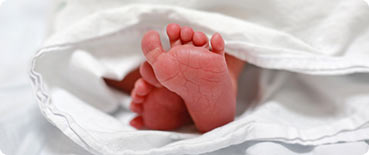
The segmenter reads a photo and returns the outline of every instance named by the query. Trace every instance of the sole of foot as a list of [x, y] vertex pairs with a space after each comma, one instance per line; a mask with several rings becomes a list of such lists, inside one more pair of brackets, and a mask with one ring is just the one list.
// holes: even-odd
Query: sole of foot
[[181, 27], [176, 24], [170, 24], [167, 28], [167, 32], [171, 45], [171, 49], [166, 52], [162, 47], [159, 34], [155, 31], [150, 31], [145, 34], [142, 40], [142, 49], [148, 63], [152, 68], [158, 84], [179, 95], [183, 100], [198, 130], [202, 132], [206, 132], [230, 122], [234, 119], [236, 93], [234, 90], [231, 77], [228, 70], [224, 50], [224, 41], [219, 33], [214, 34], [210, 41], [211, 45], [211, 49], [209, 49], [208, 39], [204, 33], [200, 32], [195, 32], [189, 27]]

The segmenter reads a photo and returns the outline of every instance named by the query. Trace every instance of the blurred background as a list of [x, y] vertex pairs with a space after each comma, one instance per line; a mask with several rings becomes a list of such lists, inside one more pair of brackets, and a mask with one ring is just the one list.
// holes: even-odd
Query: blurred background
[[65, 136], [55, 127], [46, 120], [42, 115], [34, 98], [28, 74], [30, 67], [31, 59], [34, 54], [41, 46], [43, 41], [47, 38], [52, 15], [55, 9], [53, 3], [59, 3], [58, 1], [38, 0], [0, 0], [0, 30], [0, 123], [0, 152], [9, 155], [26, 155], [75, 154], [83, 155], [89, 154]]

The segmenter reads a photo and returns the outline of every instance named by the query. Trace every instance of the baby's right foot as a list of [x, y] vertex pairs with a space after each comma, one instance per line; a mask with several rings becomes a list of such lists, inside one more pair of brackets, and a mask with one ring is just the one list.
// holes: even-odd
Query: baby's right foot
[[173, 130], [178, 128], [185, 124], [189, 123], [191, 120], [184, 103], [180, 96], [170, 91], [166, 88], [161, 86], [157, 80], [150, 65], [146, 62], [140, 66], [140, 73], [142, 77], [136, 81], [132, 94], [131, 111], [135, 112], [139, 115], [131, 120], [130, 124], [137, 129], [141, 129], [145, 128], [159, 130]]
[[[156, 31], [151, 31], [146, 33], [142, 41], [142, 48], [147, 61], [151, 65], [160, 84], [182, 97], [198, 130], [205, 132], [225, 124], [233, 120], [235, 112], [235, 103], [236, 93], [228, 70], [224, 52], [224, 41], [219, 34], [214, 34], [211, 40], [212, 50], [207, 49], [207, 37], [202, 33], [193, 33], [192, 29], [185, 27], [181, 29], [179, 25], [172, 24], [167, 27], [168, 36], [173, 46], [168, 52], [165, 52], [162, 47], [159, 35]], [[188, 42], [192, 42], [192, 44], [185, 44]]]
[[[138, 129], [143, 129], [143, 128], [159, 130], [174, 130], [191, 121], [190, 117], [184, 104], [182, 99], [174, 93], [163, 87], [159, 88], [156, 88], [143, 80], [144, 79], [139, 79], [136, 83], [132, 96], [133, 100], [131, 104], [131, 110], [139, 115], [131, 120], [130, 124], [134, 127]], [[134, 94], [140, 92], [140, 95]]]

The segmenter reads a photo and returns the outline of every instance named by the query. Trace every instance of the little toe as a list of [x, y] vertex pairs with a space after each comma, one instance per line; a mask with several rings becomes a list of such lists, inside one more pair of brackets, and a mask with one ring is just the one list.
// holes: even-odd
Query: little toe
[[148, 62], [151, 64], [155, 63], [156, 59], [162, 54], [165, 52], [162, 47], [162, 46], [159, 33], [155, 31], [148, 31], [144, 36], [141, 42], [141, 46], [144, 54]]
[[145, 63], [141, 64], [140, 69], [140, 73], [143, 79], [148, 83], [156, 87], [161, 87], [161, 85], [159, 81], [157, 79], [155, 75], [152, 67], [148, 62], [143, 62]]
[[137, 116], [130, 121], [130, 125], [137, 129], [143, 129], [144, 127], [143, 117], [141, 116]]
[[216, 53], [223, 54], [224, 54], [224, 41], [220, 34], [218, 33], [216, 33], [212, 36], [211, 41], [212, 51]]
[[139, 79], [135, 82], [135, 91], [138, 96], [145, 96], [152, 90], [153, 86], [147, 83], [141, 78]]
[[191, 43], [193, 37], [193, 33], [194, 33], [193, 29], [187, 26], [183, 26], [181, 29], [180, 33], [180, 37], [182, 42], [182, 44], [186, 44]]
[[143, 112], [143, 104], [139, 104], [132, 102], [130, 104], [130, 109], [133, 113], [134, 112], [138, 114], [142, 114]]
[[209, 47], [208, 39], [206, 35], [202, 32], [195, 32], [193, 36], [193, 40], [192, 38], [193, 43], [195, 46], [199, 46], [207, 48]]
[[171, 47], [178, 46], [176, 45], [181, 45], [180, 34], [181, 29], [180, 25], [173, 23], [171, 24], [169, 24], [166, 29], [168, 37], [169, 38]]

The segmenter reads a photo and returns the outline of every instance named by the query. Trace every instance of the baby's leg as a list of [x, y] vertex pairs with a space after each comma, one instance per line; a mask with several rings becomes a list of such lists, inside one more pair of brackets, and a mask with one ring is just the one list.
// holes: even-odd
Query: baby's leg
[[103, 78], [103, 79], [107, 85], [113, 88], [123, 92], [126, 94], [130, 94], [134, 87], [135, 82], [141, 77], [140, 73], [139, 72], [139, 68], [137, 68], [135, 69], [126, 75], [124, 79], [120, 81], [115, 80], [107, 78]]

